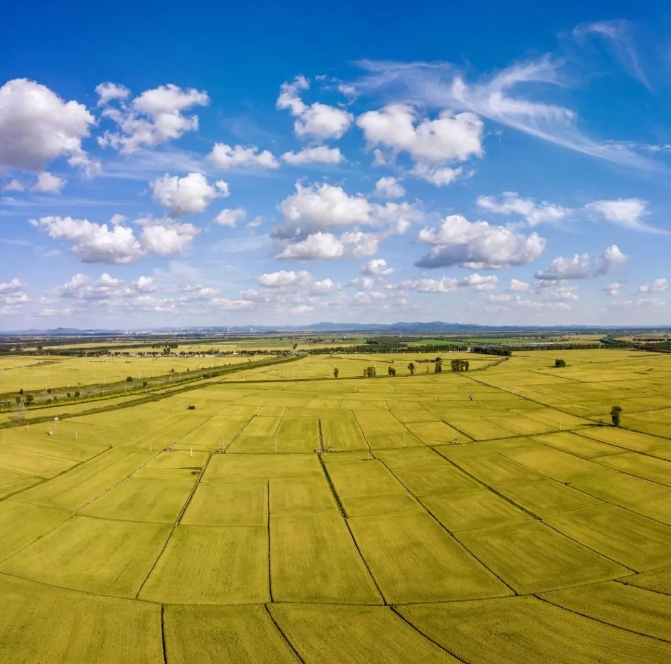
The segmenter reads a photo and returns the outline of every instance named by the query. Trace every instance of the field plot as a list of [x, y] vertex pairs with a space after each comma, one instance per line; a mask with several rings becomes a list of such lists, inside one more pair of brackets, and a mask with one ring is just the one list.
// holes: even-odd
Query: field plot
[[[671, 411], [671, 356], [608, 350], [517, 352], [507, 360], [471, 354], [444, 354], [444, 373], [435, 375], [428, 355], [408, 353], [312, 355], [283, 365], [252, 368], [133, 406], [116, 399], [109, 411], [2, 429], [0, 449], [0, 661], [15, 664], [107, 662], [273, 664], [409, 664], [417, 662], [616, 664], [671, 662], [671, 434], [666, 422]], [[621, 426], [599, 425], [617, 402], [624, 407]], [[448, 371], [453, 356], [471, 360], [469, 372]], [[377, 366], [377, 378], [362, 378], [367, 366]], [[556, 354], [567, 361], [566, 369], [553, 368]]]

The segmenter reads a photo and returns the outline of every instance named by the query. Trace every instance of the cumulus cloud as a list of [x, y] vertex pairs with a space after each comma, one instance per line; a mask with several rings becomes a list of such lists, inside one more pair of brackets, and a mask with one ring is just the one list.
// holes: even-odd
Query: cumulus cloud
[[89, 136], [91, 126], [95, 124], [95, 119], [85, 106], [74, 101], [66, 102], [46, 86], [27, 79], [13, 79], [0, 87], [0, 167], [11, 169], [42, 172], [49, 163], [60, 157], [66, 158], [71, 165], [81, 166], [86, 174], [92, 174], [97, 167], [82, 148], [82, 140]]
[[622, 285], [622, 284], [618, 282], [614, 282], [607, 285], [602, 288], [603, 292], [612, 297], [617, 296]]
[[386, 198], [399, 198], [404, 196], [406, 192], [404, 188], [398, 180], [397, 178], [389, 176], [390, 177], [382, 177], [376, 182], [374, 194], [379, 197]]
[[629, 260], [616, 245], [610, 245], [602, 254], [596, 262], [592, 263], [588, 253], [576, 254], [570, 259], [561, 257], [555, 258], [546, 270], [540, 270], [535, 273], [535, 278], [544, 281], [551, 281], [581, 279], [602, 276], [613, 272]]
[[144, 220], [140, 223], [144, 226], [140, 235], [117, 218], [110, 224], [98, 224], [85, 219], [76, 219], [69, 217], [48, 216], [29, 221], [33, 226], [43, 229], [52, 239], [70, 242], [70, 251], [84, 263], [130, 264], [144, 257], [150, 252], [165, 256], [182, 252], [200, 231], [191, 224], [174, 224], [166, 221]]
[[35, 191], [46, 193], [60, 194], [62, 189], [68, 180], [52, 174], [48, 172], [43, 172], [38, 175], [37, 180], [31, 189]]
[[452, 292], [460, 288], [470, 288], [478, 292], [494, 290], [498, 284], [498, 278], [494, 275], [490, 275], [486, 276], [475, 273], [460, 280], [452, 277], [443, 277], [440, 279], [423, 278], [415, 280], [407, 280], [400, 283], [400, 286], [409, 290], [428, 293], [447, 293]]
[[286, 82], [281, 85], [280, 92], [276, 105], [278, 109], [287, 110], [296, 118], [294, 125], [294, 133], [301, 138], [311, 138], [320, 140], [341, 138], [351, 125], [353, 117], [350, 113], [339, 108], [323, 104], [318, 102], [307, 106], [300, 97], [300, 93], [309, 88], [309, 82], [304, 76], [298, 76], [291, 82]]
[[666, 234], [669, 232], [648, 225], [642, 221], [649, 213], [647, 209], [647, 202], [641, 199], [636, 198], [622, 199], [612, 200], [601, 200], [592, 202], [585, 206], [586, 210], [596, 216], [625, 229], [642, 232]]
[[647, 284], [640, 286], [638, 292], [643, 294], [647, 294], [655, 292], [662, 292], [666, 290], [668, 286], [667, 279], [663, 278], [658, 278]]
[[359, 232], [346, 232], [337, 237], [331, 233], [318, 232], [307, 236], [304, 240], [286, 245], [276, 257], [283, 259], [292, 259], [300, 261], [308, 261], [321, 259], [358, 258], [371, 255], [378, 251], [378, 238], [374, 234]]
[[451, 183], [460, 174], [460, 170], [445, 165], [451, 162], [462, 162], [473, 156], [482, 156], [482, 122], [475, 114], [466, 112], [455, 115], [449, 111], [443, 111], [436, 120], [419, 119], [416, 112], [411, 106], [404, 104], [391, 104], [378, 111], [368, 111], [357, 118], [357, 124], [362, 130], [369, 146], [388, 150], [394, 156], [403, 152], [409, 154], [414, 163], [413, 174], [438, 186]]
[[299, 287], [309, 285], [312, 281], [312, 275], [306, 271], [301, 271], [297, 272], [293, 271], [281, 271], [264, 274], [259, 277], [259, 281], [263, 286], [272, 288]]
[[386, 260], [382, 258], [377, 259], [373, 259], [364, 264], [361, 269], [361, 272], [366, 275], [387, 275], [393, 273], [394, 269], [388, 266]]
[[481, 196], [477, 198], [476, 203], [482, 209], [498, 214], [519, 216], [525, 219], [529, 226], [536, 226], [540, 224], [560, 221], [572, 213], [571, 209], [546, 202], [536, 203], [532, 198], [522, 198], [515, 192], [503, 192], [502, 196], [498, 198], [490, 196]]
[[232, 146], [222, 143], [216, 143], [208, 157], [212, 164], [216, 167], [223, 170], [228, 170], [240, 168], [245, 169], [276, 169], [281, 166], [275, 156], [268, 150], [259, 151], [259, 148], [255, 146], [242, 146], [240, 145]]
[[[102, 116], [111, 120], [119, 127], [117, 132], [106, 131], [97, 141], [103, 147], [111, 147], [127, 154], [133, 153], [141, 147], [154, 147], [168, 141], [177, 139], [187, 132], [198, 129], [198, 116], [183, 114], [195, 106], [201, 106], [209, 104], [209, 98], [206, 92], [193, 89], [183, 89], [173, 84], [164, 85], [145, 91], [133, 99], [128, 105], [125, 101], [129, 95], [124, 87], [109, 82], [99, 85], [96, 89], [100, 97], [99, 105], [105, 106]], [[109, 105], [114, 101], [119, 102], [118, 108]]]
[[3, 184], [2, 191], [8, 191], [21, 192], [25, 191], [25, 186], [22, 182], [17, 179], [12, 179], [11, 181], [4, 185]]
[[330, 293], [338, 289], [338, 286], [329, 278], [328, 278], [315, 282], [312, 289], [315, 293], [319, 294], [323, 294]]
[[521, 280], [516, 279], [512, 278], [510, 282], [509, 290], [512, 292], [523, 292], [529, 290], [530, 284]]
[[9, 281], [0, 283], [0, 314], [5, 315], [13, 315], [21, 312], [22, 306], [30, 301], [30, 298], [25, 291], [27, 284], [18, 278], [14, 278]]
[[446, 267], [456, 265], [470, 269], [494, 269], [531, 263], [541, 256], [545, 248], [546, 240], [535, 233], [528, 235], [514, 232], [504, 227], [491, 225], [483, 221], [470, 222], [461, 215], [449, 215], [438, 228], [424, 228], [419, 232], [418, 243], [432, 245], [430, 252], [415, 263], [418, 267], [429, 268]]
[[246, 212], [245, 208], [240, 207], [233, 209], [224, 209], [219, 212], [214, 219], [214, 223], [232, 228], [236, 226], [237, 223], [243, 221], [246, 217]]
[[305, 148], [297, 153], [291, 152], [287, 152], [282, 155], [282, 160], [291, 165], [301, 165], [314, 163], [331, 164], [339, 164], [346, 160], [338, 148], [329, 148], [325, 146], [315, 146], [317, 147]]
[[153, 198], [174, 217], [180, 217], [204, 211], [215, 198], [229, 196], [229, 186], [224, 180], [217, 181], [214, 185], [210, 185], [201, 173], [190, 173], [186, 176], [181, 178], [166, 174], [162, 177], [156, 179], [152, 182]]

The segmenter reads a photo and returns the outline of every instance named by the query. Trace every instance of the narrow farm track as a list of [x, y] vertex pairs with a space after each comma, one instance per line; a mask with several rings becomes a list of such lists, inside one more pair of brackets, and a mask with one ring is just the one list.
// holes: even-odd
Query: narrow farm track
[[[48, 437], [48, 423], [10, 430], [0, 452], [0, 542], [0, 655], [9, 664], [19, 662], [2, 644], [32, 641], [47, 662], [63, 629], [44, 630], [46, 616], [65, 616], [92, 627], [69, 633], [73, 658], [95, 649], [99, 663], [263, 662], [321, 664], [327, 660], [381, 664], [516, 661], [592, 664], [602, 651], [610, 664], [671, 661], [671, 486], [665, 482], [666, 463], [671, 469], [671, 441], [649, 432], [595, 426], [575, 412], [593, 413], [623, 402], [623, 425], [639, 404], [638, 389], [617, 391], [629, 361], [622, 354], [575, 351], [568, 380], [538, 370], [550, 355], [531, 354], [492, 365], [473, 376], [450, 373], [365, 379], [358, 376], [366, 357], [342, 363], [338, 380], [323, 375], [341, 360], [308, 356], [295, 364], [296, 380], [277, 380], [274, 369], [256, 369], [134, 407], [68, 418]], [[659, 391], [671, 376], [671, 356], [639, 379], [648, 391]], [[658, 403], [650, 418], [650, 431], [659, 429], [667, 411]], [[591, 398], [576, 406], [574, 390], [584, 385]], [[600, 384], [587, 381], [597, 366]], [[591, 362], [581, 376], [581, 357]], [[394, 358], [401, 370], [409, 360]]]

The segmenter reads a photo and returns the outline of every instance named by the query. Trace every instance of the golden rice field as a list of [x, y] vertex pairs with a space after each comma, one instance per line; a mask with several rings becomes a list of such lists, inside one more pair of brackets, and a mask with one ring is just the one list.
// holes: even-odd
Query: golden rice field
[[[250, 369], [153, 402], [94, 414], [83, 411], [60, 421], [0, 429], [0, 663], [299, 664], [523, 663], [618, 664], [671, 662], [671, 356], [620, 351], [523, 352], [499, 364], [498, 358], [447, 354], [443, 374], [426, 373], [421, 362], [412, 377], [405, 367], [415, 356], [310, 356], [282, 366]], [[598, 426], [616, 403], [623, 408], [622, 427]], [[457, 375], [448, 370], [451, 357], [468, 357], [472, 370]], [[378, 366], [378, 379], [361, 379], [364, 366]], [[565, 369], [552, 368], [556, 354], [568, 362]], [[397, 368], [396, 378], [386, 377], [387, 366]]]

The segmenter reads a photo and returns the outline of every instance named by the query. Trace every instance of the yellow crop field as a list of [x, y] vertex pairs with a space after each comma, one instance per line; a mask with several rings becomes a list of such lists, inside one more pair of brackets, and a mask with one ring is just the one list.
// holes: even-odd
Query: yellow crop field
[[[445, 352], [442, 373], [434, 373], [430, 355], [412, 353], [307, 355], [283, 364], [253, 367], [147, 395], [30, 409], [20, 422], [0, 421], [0, 661], [10, 664], [64, 663], [235, 664], [363, 664], [466, 663], [656, 664], [671, 658], [671, 356], [627, 351], [561, 350], [568, 367], [554, 368], [555, 351], [517, 352], [508, 359]], [[31, 366], [46, 359], [9, 356], [3, 373], [55, 370], [55, 365]], [[54, 358], [66, 365], [102, 367], [102, 358]], [[469, 371], [449, 371], [451, 357], [471, 360]], [[151, 366], [152, 358], [125, 358], [119, 367]], [[611, 424], [610, 409], [618, 403], [623, 409], [619, 426]], [[202, 361], [163, 357], [157, 363]], [[367, 366], [376, 366], [376, 377], [362, 376]]]

